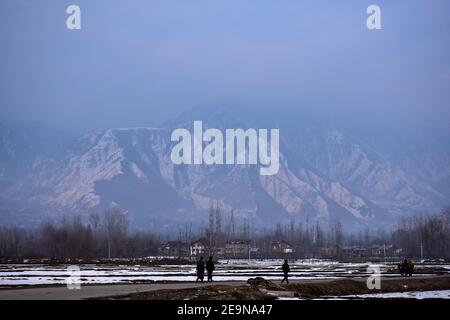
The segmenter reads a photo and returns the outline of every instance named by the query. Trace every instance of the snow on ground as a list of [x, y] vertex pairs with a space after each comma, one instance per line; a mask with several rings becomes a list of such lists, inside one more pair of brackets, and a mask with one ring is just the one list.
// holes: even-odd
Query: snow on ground
[[[343, 300], [383, 298], [384, 299], [419, 299], [417, 300], [426, 299], [450, 299], [450, 290], [436, 290], [434, 291], [419, 291], [399, 292], [381, 293], [367, 294], [355, 295], [333, 296], [326, 296], [319, 298], [315, 298], [311, 300]], [[278, 297], [277, 300], [307, 300], [301, 298], [293, 297]]]
[[371, 294], [353, 295], [342, 296], [338, 298], [354, 299], [355, 298], [361, 299], [374, 298], [398, 298], [421, 299], [428, 299], [432, 298], [445, 299], [450, 299], [450, 290], [438, 290], [436, 291], [416, 291], [402, 292], [380, 293]]
[[[80, 280], [82, 284], [129, 283], [143, 281], [195, 281], [195, 265], [162, 265], [158, 266], [124, 265], [98, 265], [77, 265], [80, 269]], [[51, 266], [47, 265], [17, 264], [0, 265], [0, 286], [65, 284], [68, 277], [72, 275], [67, 269], [68, 265]], [[282, 276], [281, 267], [283, 260], [226, 260], [220, 260], [214, 273], [214, 281], [246, 281], [250, 278], [259, 276], [269, 280], [280, 280]], [[291, 270], [290, 279], [336, 279], [344, 277], [358, 277], [367, 276], [367, 269], [368, 263], [341, 263], [333, 261], [319, 260], [298, 260], [290, 262]], [[388, 270], [388, 265], [380, 264], [380, 271]], [[385, 274], [382, 276], [396, 276], [396, 274]]]

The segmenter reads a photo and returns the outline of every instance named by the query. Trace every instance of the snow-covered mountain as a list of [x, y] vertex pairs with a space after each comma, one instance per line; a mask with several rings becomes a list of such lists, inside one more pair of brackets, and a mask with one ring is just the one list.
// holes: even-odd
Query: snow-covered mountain
[[[316, 220], [326, 223], [340, 220], [347, 229], [369, 226], [375, 227], [392, 223], [397, 215], [415, 212], [436, 210], [450, 202], [450, 175], [449, 152], [447, 145], [437, 142], [434, 149], [429, 144], [405, 145], [402, 141], [385, 143], [373, 142], [370, 136], [341, 129], [337, 126], [287, 117], [265, 117], [263, 121], [250, 117], [234, 117], [232, 110], [211, 111], [199, 110], [191, 111], [164, 124], [163, 128], [115, 128], [88, 134], [67, 144], [55, 142], [47, 137], [34, 137], [29, 141], [14, 133], [13, 129], [2, 127], [0, 170], [1, 175], [0, 216], [2, 223], [26, 223], [38, 221], [63, 214], [88, 212], [102, 209], [112, 203], [116, 203], [129, 212], [134, 225], [143, 228], [175, 227], [185, 222], [201, 223], [205, 219], [211, 200], [218, 200], [225, 211], [234, 210], [236, 216], [249, 218], [255, 227], [269, 227], [278, 222]], [[240, 165], [174, 165], [170, 158], [171, 147], [170, 134], [174, 128], [192, 126], [192, 121], [201, 119], [206, 126], [220, 128], [276, 127], [280, 129], [280, 168], [278, 174], [271, 176], [260, 176], [258, 166]], [[46, 152], [35, 146], [46, 145], [54, 142], [54, 150]]]

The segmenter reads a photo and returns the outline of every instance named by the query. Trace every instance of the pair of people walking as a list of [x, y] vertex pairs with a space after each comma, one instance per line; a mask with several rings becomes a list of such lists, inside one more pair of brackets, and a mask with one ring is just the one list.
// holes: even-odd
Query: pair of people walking
[[204, 283], [204, 278], [205, 268], [207, 272], [207, 280], [208, 282], [212, 282], [212, 274], [215, 269], [214, 263], [211, 255], [206, 263], [205, 263], [203, 259], [203, 256], [201, 256], [200, 259], [197, 264], [197, 277], [196, 282], [200, 281]]

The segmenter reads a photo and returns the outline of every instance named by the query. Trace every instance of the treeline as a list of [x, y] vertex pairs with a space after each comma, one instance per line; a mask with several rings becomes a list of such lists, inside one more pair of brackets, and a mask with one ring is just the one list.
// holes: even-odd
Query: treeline
[[65, 219], [60, 223], [45, 223], [36, 229], [30, 230], [17, 227], [0, 227], [0, 258], [33, 258], [70, 259], [117, 258], [132, 258], [149, 256], [156, 254], [159, 242], [150, 232], [129, 232], [127, 215], [119, 207], [110, 207], [102, 215], [95, 213], [90, 215], [88, 224], [78, 216], [69, 219]]
[[[257, 247], [259, 252], [265, 257], [270, 257], [272, 252], [272, 240], [283, 240], [295, 247], [296, 251], [295, 256], [301, 257], [307, 254], [319, 254], [322, 247], [335, 245], [342, 246], [352, 241], [353, 237], [349, 235], [344, 235], [343, 226], [340, 221], [335, 221], [325, 226], [317, 222], [306, 220], [302, 222], [295, 222], [293, 219], [286, 224], [277, 223], [272, 230], [260, 231], [256, 232], [252, 226], [250, 219], [246, 217], [240, 219], [236, 219], [233, 208], [229, 213], [222, 210], [219, 203], [210, 202], [210, 206], [208, 214], [208, 226], [198, 233], [192, 233], [192, 224], [186, 224], [179, 229], [177, 241], [189, 243], [200, 238], [206, 239], [210, 247], [224, 247], [228, 240], [245, 240], [250, 241], [253, 247]], [[365, 237], [369, 239], [369, 231], [367, 231]]]
[[392, 242], [397, 246], [402, 248], [412, 256], [419, 257], [423, 256], [427, 258], [450, 258], [450, 207], [442, 210], [439, 214], [431, 215], [418, 215], [410, 217], [406, 217], [399, 220], [394, 229], [391, 235]]
[[[340, 249], [347, 247], [359, 247], [367, 250], [373, 246], [393, 245], [395, 248], [402, 249], [402, 256], [420, 258], [445, 258], [450, 259], [450, 208], [446, 208], [435, 214], [419, 214], [411, 216], [400, 217], [391, 229], [371, 229], [367, 228], [356, 233], [345, 233], [341, 222], [335, 221], [325, 225], [307, 219], [302, 222], [291, 221], [284, 224], [277, 223], [274, 229], [261, 233], [252, 229], [248, 219], [236, 220], [232, 209], [227, 218], [220, 209], [219, 204], [215, 207], [211, 204], [209, 212], [209, 224], [201, 233], [192, 234], [190, 225], [186, 225], [179, 230], [178, 241], [188, 243], [199, 238], [206, 238], [211, 247], [223, 247], [227, 240], [234, 239], [250, 240], [252, 246], [257, 247], [263, 256], [270, 257], [272, 240], [283, 240], [295, 247], [295, 257], [322, 257], [325, 248], [336, 247]], [[366, 253], [370, 255], [370, 250]]]
[[186, 225], [180, 228], [177, 239], [167, 237], [162, 239], [149, 232], [130, 232], [127, 214], [118, 207], [111, 207], [101, 214], [90, 214], [88, 221], [84, 221], [78, 216], [63, 220], [59, 223], [46, 223], [35, 229], [27, 229], [16, 227], [0, 227], [0, 258], [28, 258], [81, 259], [87, 260], [97, 258], [139, 258], [157, 255], [159, 247], [169, 240], [178, 240], [187, 244], [200, 238], [206, 238], [212, 248], [223, 247], [228, 240], [235, 239], [249, 240], [253, 248], [257, 247], [262, 256], [270, 257], [272, 240], [284, 240], [295, 248], [295, 257], [321, 257], [323, 248], [353, 246], [368, 248], [372, 245], [392, 245], [403, 250], [403, 255], [408, 257], [441, 258], [450, 259], [450, 207], [437, 214], [425, 214], [400, 218], [391, 230], [364, 230], [354, 234], [344, 233], [342, 224], [336, 221], [325, 227], [318, 223], [309, 223], [307, 220], [301, 223], [277, 224], [272, 230], [262, 233], [255, 233], [247, 219], [237, 222], [232, 210], [226, 217], [218, 205], [214, 208], [211, 204], [208, 226], [201, 232], [192, 232], [192, 225]]

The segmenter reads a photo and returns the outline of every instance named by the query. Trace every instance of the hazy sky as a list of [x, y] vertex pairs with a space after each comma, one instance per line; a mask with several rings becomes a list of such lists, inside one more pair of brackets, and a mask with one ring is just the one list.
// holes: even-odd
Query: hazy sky
[[[421, 121], [433, 126], [447, 127], [450, 117], [450, 0], [329, 1], [307, 0], [86, 0], [1, 0], [0, 5], [0, 120], [29, 121], [78, 130], [119, 126], [153, 126], [195, 105], [236, 104], [271, 108], [312, 109], [328, 114], [332, 112], [367, 119], [387, 119], [403, 125], [412, 121]], [[366, 28], [367, 6], [374, 3], [380, 5], [382, 12], [382, 30], [370, 31]], [[79, 4], [82, 12], [82, 30], [66, 29], [66, 7], [71, 4]]]

